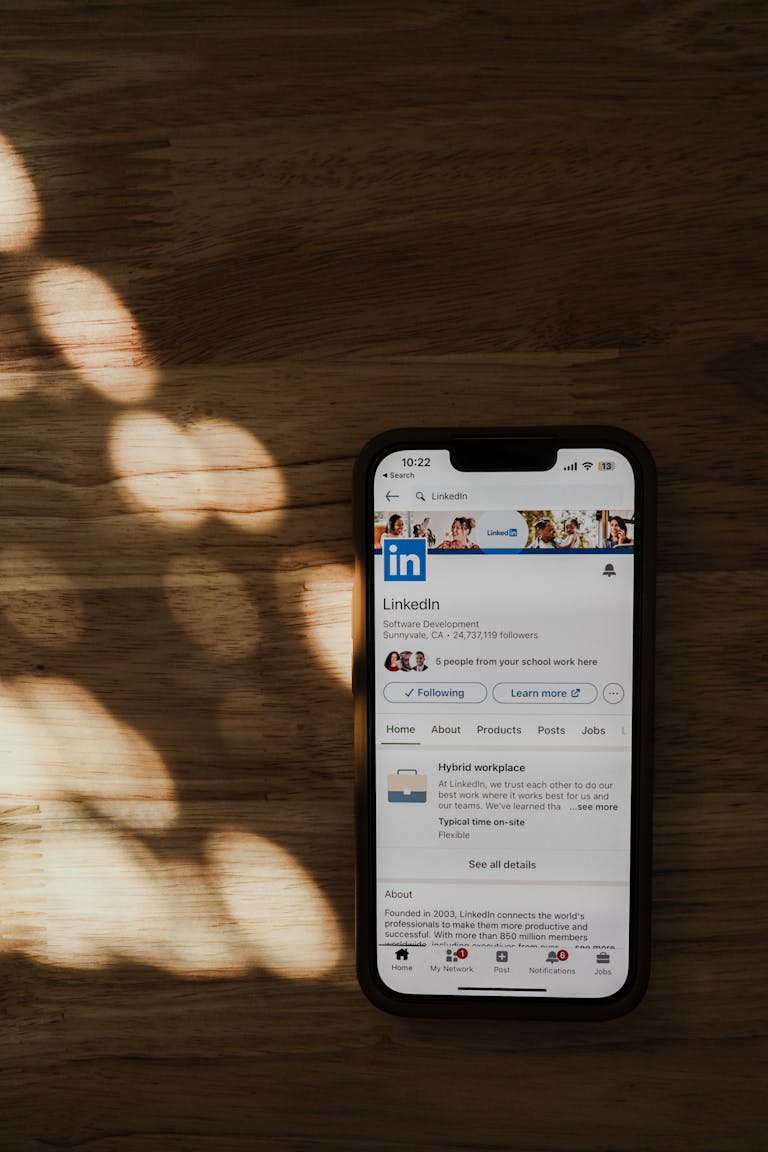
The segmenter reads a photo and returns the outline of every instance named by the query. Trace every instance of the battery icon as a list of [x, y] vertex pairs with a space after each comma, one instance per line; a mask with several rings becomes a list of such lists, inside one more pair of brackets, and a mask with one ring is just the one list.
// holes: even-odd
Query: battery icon
[[615, 469], [615, 462], [611, 461], [601, 461], [597, 463], [598, 470], [606, 471]]

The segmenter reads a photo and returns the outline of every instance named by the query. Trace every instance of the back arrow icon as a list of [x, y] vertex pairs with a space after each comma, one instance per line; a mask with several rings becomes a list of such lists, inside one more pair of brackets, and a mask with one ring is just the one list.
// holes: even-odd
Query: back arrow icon
[[389, 490], [386, 494], [386, 498], [389, 502], [390, 501], [394, 499], [400, 499], [399, 494], [392, 494]]

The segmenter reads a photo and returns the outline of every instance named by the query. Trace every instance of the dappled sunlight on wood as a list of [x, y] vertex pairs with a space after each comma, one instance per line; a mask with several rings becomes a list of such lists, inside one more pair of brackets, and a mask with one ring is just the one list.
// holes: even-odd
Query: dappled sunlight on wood
[[208, 841], [207, 852], [212, 874], [230, 915], [236, 920], [256, 962], [282, 976], [298, 979], [308, 979], [329, 974], [339, 962], [341, 947], [340, 927], [330, 902], [309, 874], [288, 851], [265, 838], [251, 833], [232, 830], [216, 833]]
[[102, 704], [83, 687], [68, 679], [24, 677], [0, 685], [0, 799], [6, 802], [10, 797], [38, 799], [68, 798], [81, 800], [105, 817], [139, 829], [156, 830], [167, 827], [178, 815], [174, 783], [160, 755], [136, 729], [112, 716]]
[[158, 753], [137, 731], [115, 719], [85, 688], [69, 680], [23, 677], [0, 686], [0, 887], [18, 898], [0, 905], [0, 951], [21, 951], [42, 963], [95, 969], [126, 959], [187, 976], [239, 976], [253, 967], [263, 967], [287, 978], [305, 979], [330, 973], [339, 958], [339, 928], [329, 901], [292, 854], [263, 837], [239, 831], [202, 832], [202, 864], [179, 820], [173, 782]]
[[218, 418], [207, 418], [190, 425], [189, 430], [207, 464], [207, 507], [223, 520], [243, 531], [256, 532], [272, 526], [280, 517], [280, 511], [287, 502], [285, 484], [282, 472], [267, 449], [250, 432], [234, 423]]
[[22, 160], [7, 138], [0, 133], [0, 252], [19, 252], [29, 247], [36, 239], [39, 233], [42, 215], [39, 200], [33, 183]]
[[26, 892], [23, 910], [15, 909], [5, 902], [0, 913], [0, 950], [20, 950], [41, 963], [98, 969], [119, 961], [141, 962], [182, 975], [238, 975], [248, 966], [248, 953], [236, 925], [228, 923], [216, 894], [198, 866], [185, 861], [161, 862], [146, 846], [107, 821], [94, 821], [75, 803], [45, 801], [33, 810], [0, 812], [5, 831], [0, 851], [0, 879], [7, 891]]
[[56, 649], [69, 647], [81, 638], [83, 629], [83, 610], [80, 596], [73, 582], [50, 557], [38, 549], [26, 545], [11, 544], [0, 547], [0, 610], [16, 631], [39, 644]]
[[330, 904], [309, 875], [289, 853], [264, 838], [245, 832], [221, 831], [209, 837], [202, 865], [174, 853], [159, 856], [125, 829], [107, 820], [95, 820], [76, 802], [57, 800], [12, 805], [0, 801], [0, 881], [5, 891], [25, 895], [19, 907], [6, 900], [0, 906], [0, 951], [21, 951], [40, 963], [89, 969], [126, 961], [145, 964], [187, 977], [238, 976], [260, 966], [286, 978], [303, 979], [328, 975], [340, 956], [340, 930]]
[[333, 563], [311, 568], [303, 574], [302, 604], [305, 615], [308, 642], [316, 659], [324, 669], [346, 687], [351, 687], [351, 667], [352, 653], [351, 634], [352, 570], [347, 565]]
[[146, 349], [137, 322], [112, 287], [92, 271], [74, 265], [50, 263], [44, 266], [31, 277], [30, 296], [36, 320], [45, 335], [63, 357], [97, 392], [114, 403], [136, 403], [146, 400], [154, 390], [157, 380], [157, 372]]
[[255, 532], [270, 528], [279, 520], [286, 497], [281, 471], [267, 450], [246, 430], [225, 420], [205, 419], [184, 427], [154, 412], [143, 410], [120, 414], [113, 423], [109, 441], [110, 458], [128, 500], [135, 508], [154, 512], [166, 523], [189, 527], [202, 523], [208, 515], [215, 515], [241, 530]]
[[202, 494], [208, 483], [205, 473], [206, 462], [193, 438], [174, 422], [154, 412], [139, 411], [120, 414], [113, 423], [109, 439], [109, 452], [112, 464], [120, 480], [120, 486], [129, 504], [140, 510], [150, 509], [162, 522], [190, 528], [204, 521], [206, 515]]
[[244, 660], [256, 650], [259, 637], [259, 620], [257, 610], [241, 577], [228, 571], [216, 560], [194, 553], [172, 559], [162, 579], [168, 605], [177, 624], [191, 640], [213, 658], [223, 661]]
[[[340, 929], [332, 906], [305, 868], [285, 848], [252, 832], [230, 830], [205, 813], [202, 828], [182, 820], [172, 775], [152, 741], [114, 714], [83, 685], [63, 677], [26, 675], [0, 682], [0, 887], [15, 897], [0, 903], [0, 952], [16, 951], [41, 964], [93, 970], [125, 962], [150, 965], [183, 976], [239, 976], [258, 966], [288, 979], [305, 980], [330, 974], [340, 958]], [[111, 413], [106, 446], [118, 493], [132, 510], [151, 513], [160, 525], [192, 530], [213, 516], [239, 531], [256, 534], [279, 524], [289, 500], [284, 474], [263, 442], [232, 420], [210, 416], [178, 422], [145, 407]], [[114, 288], [93, 270], [33, 255], [25, 272], [23, 299], [39, 332], [72, 370], [65, 386], [59, 378], [45, 397], [58, 407], [70, 405], [88, 387], [112, 405], [146, 405], [160, 379], [136, 319]], [[261, 641], [261, 620], [245, 580], [219, 561], [191, 552], [169, 558], [162, 579], [166, 603], [179, 634], [221, 663], [252, 659]], [[53, 650], [70, 648], [85, 637], [84, 605], [75, 581], [38, 546], [0, 542], [0, 607], [10, 635]], [[31, 250], [40, 237], [41, 210], [34, 184], [10, 143], [0, 134], [0, 254]], [[329, 566], [309, 578], [303, 603], [324, 668], [348, 683], [348, 639], [337, 632], [347, 609], [346, 592], [333, 588], [343, 567]], [[246, 697], [221, 694], [218, 715], [262, 712], [263, 697], [238, 681]], [[16, 372], [1, 383], [3, 400], [16, 399], [42, 384]]]

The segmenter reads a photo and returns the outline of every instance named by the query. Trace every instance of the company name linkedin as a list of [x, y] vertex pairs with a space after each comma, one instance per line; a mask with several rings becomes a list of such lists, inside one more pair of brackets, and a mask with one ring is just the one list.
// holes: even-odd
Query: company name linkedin
[[419, 600], [411, 600], [396, 598], [384, 598], [383, 606], [384, 610], [439, 610], [441, 606], [440, 601], [430, 598], [426, 598]]

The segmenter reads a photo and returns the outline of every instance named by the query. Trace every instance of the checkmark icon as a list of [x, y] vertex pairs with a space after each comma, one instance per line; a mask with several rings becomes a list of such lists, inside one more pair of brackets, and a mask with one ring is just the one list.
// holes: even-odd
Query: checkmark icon
[[405, 692], [405, 696], [410, 698], [414, 691], [414, 688], [412, 688]]

